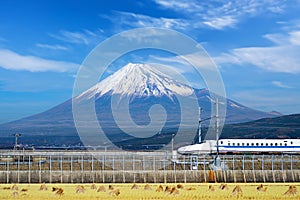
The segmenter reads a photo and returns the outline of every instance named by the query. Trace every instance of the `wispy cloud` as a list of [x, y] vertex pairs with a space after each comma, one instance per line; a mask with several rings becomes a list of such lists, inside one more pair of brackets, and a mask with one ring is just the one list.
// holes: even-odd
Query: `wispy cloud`
[[53, 45], [45, 44], [37, 43], [36, 46], [42, 48], [53, 50], [68, 50], [68, 48], [64, 46], [60, 45]]
[[50, 36], [56, 39], [66, 42], [74, 44], [81, 44], [88, 45], [96, 43], [102, 40], [103, 38], [103, 31], [99, 29], [100, 30], [93, 31], [95, 32], [86, 29], [80, 32], [78, 31], [71, 32], [73, 31], [64, 30], [62, 30], [57, 34], [50, 34]]
[[292, 87], [285, 84], [280, 81], [272, 81], [272, 84], [280, 88], [289, 89], [287, 88], [292, 88]]
[[299, 45], [300, 47], [300, 31], [294, 31], [289, 33], [290, 37], [289, 36], [290, 42], [293, 46], [294, 45]]
[[191, 23], [195, 24], [196, 23], [198, 27], [201, 25], [205, 25], [211, 28], [218, 29], [223, 29], [227, 27], [233, 27], [241, 20], [245, 18], [267, 13], [283, 13], [285, 6], [285, 1], [277, 0], [262, 1], [260, 0], [242, 0], [244, 1], [237, 0], [229, 1], [225, 0], [215, 1], [209, 1], [187, 0], [152, 0], [155, 2], [163, 9], [168, 9], [173, 10], [179, 13], [185, 14]]
[[204, 10], [204, 5], [201, 5], [201, 3], [196, 1], [190, 0], [154, 0], [154, 2], [155, 2], [163, 8], [168, 9], [174, 10], [179, 12], [192, 13], [196, 12], [196, 11], [200, 12]]
[[229, 1], [225, 0], [211, 1], [187, 0], [152, 0], [162, 9], [166, 9], [174, 11], [180, 14], [173, 17], [155, 17], [139, 13], [115, 11], [112, 15], [99, 15], [111, 21], [115, 24], [121, 24], [124, 26], [132, 28], [141, 27], [152, 27], [169, 28], [181, 30], [200, 28], [207, 28], [221, 30], [228, 28], [233, 28], [244, 19], [262, 14], [271, 13], [283, 13], [285, 9], [285, 1], [277, 0], [270, 0], [266, 1], [256, 0], [237, 0]]
[[216, 62], [222, 65], [222, 64], [226, 63], [233, 64], [240, 64], [238, 65], [249, 64], [254, 65], [263, 69], [274, 72], [296, 73], [300, 73], [300, 59], [299, 55], [300, 49], [300, 31], [293, 31], [283, 34], [269, 34], [262, 36], [276, 44], [274, 46], [258, 47], [237, 48], [232, 50], [228, 53], [224, 53], [220, 56], [215, 58]]
[[[291, 45], [300, 46], [300, 31], [298, 30], [291, 30], [286, 33], [281, 33], [267, 34], [263, 36], [265, 38], [279, 45], [283, 45], [281, 46], [287, 45]], [[300, 29], [300, 26], [299, 28], [296, 29]]]
[[[116, 23], [121, 21], [123, 25], [133, 27], [151, 27], [166, 28], [183, 29], [190, 25], [186, 20], [182, 19], [168, 18], [160, 17], [158, 18], [145, 15], [127, 12], [123, 12], [115, 11], [115, 16], [113, 17], [110, 16], [109, 19]], [[105, 16], [103, 16], [107, 18], [109, 17]]]
[[5, 49], [0, 49], [0, 67], [10, 70], [23, 70], [33, 72], [44, 72], [48, 71], [57, 72], [73, 72], [77, 70], [79, 66], [79, 65], [74, 63], [61, 61], [51, 60], [45, 59], [38, 57], [25, 55], [21, 55], [15, 52]]
[[234, 27], [237, 23], [239, 21], [231, 16], [221, 16], [223, 17], [218, 17], [209, 19], [208, 21], [205, 21], [202, 23], [212, 28], [221, 30], [225, 28], [226, 27]]

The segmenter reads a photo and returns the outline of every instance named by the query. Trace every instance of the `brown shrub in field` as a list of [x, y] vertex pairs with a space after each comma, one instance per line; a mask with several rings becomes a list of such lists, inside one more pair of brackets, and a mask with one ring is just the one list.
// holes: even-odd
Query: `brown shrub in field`
[[133, 189], [138, 189], [138, 185], [134, 183], [132, 187], [130, 188]]
[[98, 190], [96, 191], [99, 192], [106, 192], [106, 190], [104, 186], [99, 186]]
[[120, 191], [121, 190], [117, 189], [115, 190], [114, 190], [108, 193], [112, 196], [119, 196], [120, 195]]
[[297, 194], [297, 190], [296, 186], [294, 186], [290, 185], [288, 189], [284, 194], [286, 196], [296, 196]]
[[84, 186], [80, 185], [79, 184], [76, 188], [76, 193], [84, 193], [85, 191], [85, 190]]
[[264, 184], [259, 184], [261, 185], [257, 186], [256, 190], [259, 192], [266, 192], [268, 188], [264, 186], [262, 185]]
[[11, 187], [4, 187], [1, 189], [6, 190], [11, 190]]
[[98, 189], [97, 188], [96, 184], [93, 183], [90, 188], [90, 189], [94, 190]]
[[52, 192], [54, 192], [58, 190], [60, 188], [56, 187], [52, 187]]
[[208, 188], [209, 193], [210, 192], [214, 192], [215, 190], [213, 185], [209, 185]]
[[181, 184], [177, 184], [177, 189], [184, 189], [184, 186]]
[[14, 184], [11, 189], [14, 190], [18, 190], [18, 186], [15, 184]]
[[19, 197], [19, 193], [16, 191], [15, 190], [12, 194], [12, 196], [16, 198], [17, 197]]
[[159, 185], [157, 189], [156, 188], [156, 192], [160, 192], [164, 190], [162, 185]]
[[238, 197], [241, 196], [243, 196], [243, 192], [240, 186], [238, 185], [236, 186], [235, 186], [231, 194]]
[[27, 192], [29, 190], [24, 188], [20, 190], [22, 191], [20, 192]]
[[45, 183], [43, 183], [42, 185], [41, 183], [39, 190], [42, 191], [47, 191], [48, 189]]
[[228, 185], [223, 183], [219, 186], [220, 191], [221, 190], [228, 190]]
[[175, 196], [179, 195], [179, 190], [175, 187], [174, 186], [171, 190], [170, 195], [174, 195]]
[[110, 190], [114, 190], [114, 187], [111, 185], [110, 184], [108, 189]]
[[196, 188], [192, 187], [188, 187], [190, 188], [185, 189], [189, 191], [196, 190]]
[[144, 190], [152, 190], [149, 184], [147, 184], [144, 186]]
[[56, 191], [56, 195], [61, 196], [64, 194], [64, 189], [62, 188], [58, 188]]
[[167, 193], [170, 193], [171, 191], [171, 187], [167, 186], [166, 187], [164, 191]]

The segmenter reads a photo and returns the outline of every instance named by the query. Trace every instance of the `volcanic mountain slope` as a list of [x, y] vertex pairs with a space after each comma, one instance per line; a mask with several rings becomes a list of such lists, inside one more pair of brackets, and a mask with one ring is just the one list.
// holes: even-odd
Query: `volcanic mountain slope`
[[288, 115], [272, 118], [266, 118], [244, 123], [230, 124], [225, 125], [222, 132], [221, 138], [249, 138], [254, 139], [252, 138], [262, 139], [267, 138], [271, 139], [300, 138], [300, 114], [291, 114], [293, 115]]
[[[174, 80], [169, 76], [161, 72], [157, 68], [144, 64], [135, 64], [129, 63], [118, 71], [113, 74], [73, 99], [76, 102], [83, 105], [94, 100], [96, 113], [97, 117], [102, 128], [114, 137], [118, 134], [118, 140], [123, 137], [119, 137], [122, 131], [115, 122], [112, 112], [112, 108], [117, 107], [120, 119], [124, 121], [128, 119], [128, 115], [121, 115], [127, 112], [126, 107], [121, 106], [124, 99], [129, 99], [129, 108], [130, 116], [134, 122], [141, 126], [149, 124], [152, 120], [149, 115], [152, 106], [158, 104], [164, 107], [167, 120], [161, 132], [169, 132], [176, 131], [181, 120], [180, 115], [180, 103], [177, 97], [188, 98], [192, 98], [193, 93], [197, 97], [198, 105], [203, 109], [202, 118], [208, 118], [211, 114], [211, 104], [213, 101], [208, 90], [204, 89], [194, 89], [187, 85]], [[58, 144], [76, 144], [81, 141], [78, 139], [76, 129], [74, 125], [72, 109], [72, 99], [71, 99], [51, 109], [41, 113], [15, 121], [0, 126], [0, 136], [6, 136], [16, 132], [22, 133], [29, 141], [33, 141], [45, 144], [56, 142]], [[227, 104], [227, 110], [226, 123], [232, 123], [243, 122], [268, 117], [274, 117], [275, 115], [251, 109], [226, 98]], [[198, 126], [195, 126], [195, 116], [191, 119], [193, 126], [188, 128], [195, 133]], [[190, 107], [192, 113], [199, 108]], [[154, 116], [154, 118], [160, 119], [160, 115]], [[95, 131], [94, 127], [89, 127], [91, 131]], [[118, 99], [113, 104], [111, 103], [113, 99]], [[225, 101], [225, 99], [221, 97], [221, 101]], [[77, 138], [71, 140], [72, 137]]]

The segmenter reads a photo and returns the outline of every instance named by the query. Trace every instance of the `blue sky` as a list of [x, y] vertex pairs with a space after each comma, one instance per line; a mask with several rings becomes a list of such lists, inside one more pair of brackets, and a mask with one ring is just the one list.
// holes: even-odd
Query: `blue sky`
[[212, 1], [188, 0], [145, 0], [141, 1], [117, 0], [106, 1], [52, 0], [39, 1], [35, 0], [1, 0], [0, 6], [0, 124], [44, 111], [71, 98], [73, 85], [78, 68], [90, 51], [103, 40], [122, 31], [140, 27], [150, 27], [169, 28], [184, 33], [203, 45], [203, 46], [219, 67], [225, 86], [228, 97], [247, 106], [268, 112], [274, 110], [287, 114], [300, 113], [300, 80], [300, 0], [268, 0], [264, 1], [258, 0], [216, 0]]

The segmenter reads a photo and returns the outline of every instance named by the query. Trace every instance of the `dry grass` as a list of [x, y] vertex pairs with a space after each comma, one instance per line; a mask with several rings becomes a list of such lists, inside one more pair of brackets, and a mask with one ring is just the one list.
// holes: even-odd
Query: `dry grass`
[[[42, 188], [47, 187], [52, 189], [46, 190], [40, 190], [41, 184], [15, 184], [0, 184], [0, 199], [24, 199], [28, 200], [39, 199], [45, 200], [54, 199], [79, 199], [88, 200], [92, 199], [96, 200], [101, 199], [158, 199], [184, 199], [188, 200], [193, 199], [210, 199], [215, 200], [226, 199], [265, 200], [277, 199], [275, 200], [292, 199], [300, 199], [300, 194], [297, 193], [297, 189], [300, 188], [300, 183], [294, 183], [290, 184], [286, 183], [254, 184], [238, 183], [240, 184], [229, 183], [225, 184], [217, 183], [203, 184], [205, 183], [183, 184], [134, 184], [138, 189], [131, 189], [133, 184], [107, 184], [95, 183], [95, 185], [91, 184], [43, 184]], [[151, 190], [145, 190], [145, 187], [158, 188]], [[214, 188], [214, 192], [213, 192], [207, 188]], [[99, 193], [94, 187], [98, 188]], [[266, 190], [262, 189], [264, 188], [269, 188]]]

